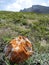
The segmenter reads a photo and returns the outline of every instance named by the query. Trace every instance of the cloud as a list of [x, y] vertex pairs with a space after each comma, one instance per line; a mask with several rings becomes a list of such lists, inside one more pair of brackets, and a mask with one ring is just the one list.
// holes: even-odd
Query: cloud
[[33, 5], [38, 5], [49, 6], [49, 0], [48, 1], [46, 0], [0, 0], [0, 10], [13, 11], [20, 11], [22, 9], [31, 7]]
[[23, 7], [27, 8], [32, 6], [33, 1], [32, 3], [32, 1], [34, 0], [19, 0], [18, 4], [19, 2], [22, 6], [23, 4]]
[[11, 11], [19, 11], [20, 9], [27, 8], [32, 6], [32, 1], [34, 0], [16, 0], [15, 2], [8, 5], [7, 5], [5, 9]]
[[21, 5], [14, 3], [13, 4], [7, 5], [5, 9], [9, 11], [19, 11], [21, 9]]
[[47, 6], [47, 3], [43, 3], [40, 5]]

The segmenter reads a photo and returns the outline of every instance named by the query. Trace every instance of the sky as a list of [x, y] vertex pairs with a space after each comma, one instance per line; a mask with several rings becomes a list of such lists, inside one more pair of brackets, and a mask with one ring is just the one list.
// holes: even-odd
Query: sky
[[0, 0], [0, 10], [11, 11], [20, 11], [22, 9], [31, 7], [33, 5], [38, 5], [49, 6], [49, 0]]

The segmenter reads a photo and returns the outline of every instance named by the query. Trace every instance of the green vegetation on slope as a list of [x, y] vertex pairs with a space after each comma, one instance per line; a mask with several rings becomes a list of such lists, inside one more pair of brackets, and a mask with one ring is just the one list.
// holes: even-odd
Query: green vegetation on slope
[[[8, 44], [10, 40], [20, 35], [28, 37], [32, 43], [34, 48], [34, 52], [33, 56], [28, 59], [28, 60], [21, 64], [22, 65], [37, 65], [38, 61], [41, 65], [49, 65], [49, 14], [41, 14], [26, 12], [28, 13], [22, 12], [12, 12], [0, 11], [0, 56], [3, 55], [3, 51], [6, 44]], [[1, 61], [0, 64], [4, 65], [3, 64], [5, 63], [2, 64], [3, 60], [2, 62], [0, 58], [0, 60]], [[7, 63], [8, 65], [12, 65], [8, 62]], [[5, 58], [4, 60], [6, 61]]]

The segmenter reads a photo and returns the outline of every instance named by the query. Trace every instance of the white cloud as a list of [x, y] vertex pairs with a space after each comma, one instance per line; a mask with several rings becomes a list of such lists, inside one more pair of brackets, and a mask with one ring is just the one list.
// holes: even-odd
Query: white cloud
[[9, 5], [7, 5], [5, 9], [9, 11], [19, 11], [20, 9], [27, 8], [32, 6], [32, 1], [34, 0], [16, 0], [15, 2]]
[[32, 5], [32, 1], [34, 0], [19, 0], [19, 3], [25, 7], [26, 8], [33, 6]]
[[43, 3], [40, 5], [47, 6], [47, 3]]
[[9, 5], [6, 7], [6, 10], [11, 11], [19, 11], [21, 9], [21, 5], [14, 3]]
[[[49, 0], [47, 2], [43, 1], [44, 2], [40, 1], [39, 3], [39, 0], [12, 0], [14, 1], [10, 4], [8, 1], [9, 4], [4, 4], [3, 8], [4, 7], [3, 9], [9, 11], [20, 11], [22, 9], [31, 7], [33, 5], [38, 5], [49, 6]], [[0, 3], [4, 1], [5, 2], [4, 0], [0, 0]]]

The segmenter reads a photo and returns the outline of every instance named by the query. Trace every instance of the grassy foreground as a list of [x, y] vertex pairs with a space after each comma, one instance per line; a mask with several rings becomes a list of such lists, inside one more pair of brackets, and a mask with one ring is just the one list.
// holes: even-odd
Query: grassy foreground
[[[11, 65], [9, 61], [8, 59], [7, 61], [6, 57], [4, 60], [3, 55], [4, 51], [3, 51], [6, 44], [8, 44], [10, 40], [20, 35], [28, 37], [31, 42], [32, 42], [34, 49], [34, 54], [31, 56], [33, 57], [31, 57], [26, 61], [18, 65], [49, 65], [49, 14], [45, 14], [31, 13], [27, 12], [29, 13], [22, 12], [24, 13], [20, 12], [12, 12], [0, 11], [0, 65]], [[17, 65], [19, 64], [15, 64], [13, 65]]]

